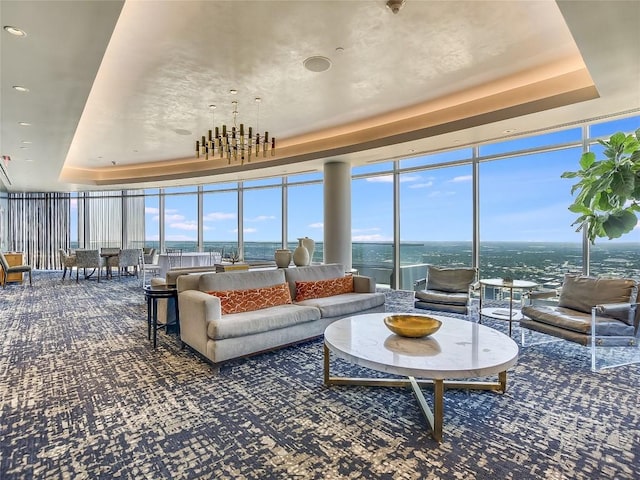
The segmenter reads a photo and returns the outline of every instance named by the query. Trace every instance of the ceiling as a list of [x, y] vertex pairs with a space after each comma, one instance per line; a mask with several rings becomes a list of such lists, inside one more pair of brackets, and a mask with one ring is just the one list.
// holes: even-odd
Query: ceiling
[[[640, 112], [640, 28], [640, 2], [548, 1], [407, 1], [396, 15], [380, 1], [58, 1], [0, 0], [0, 23], [24, 29], [28, 36], [17, 37], [1, 30], [0, 154], [12, 158], [0, 165], [0, 188], [11, 192], [96, 190], [207, 183], [320, 170], [325, 162], [339, 160], [357, 165], [561, 127], [621, 113]], [[238, 100], [238, 121], [277, 137], [276, 153], [244, 164], [224, 159], [195, 159], [195, 142], [214, 124], [209, 104], [215, 104], [215, 125], [233, 125], [231, 100]], [[302, 62], [313, 55], [329, 58], [332, 67], [322, 72], [308, 71]], [[16, 91], [13, 86], [25, 86], [29, 92]]]

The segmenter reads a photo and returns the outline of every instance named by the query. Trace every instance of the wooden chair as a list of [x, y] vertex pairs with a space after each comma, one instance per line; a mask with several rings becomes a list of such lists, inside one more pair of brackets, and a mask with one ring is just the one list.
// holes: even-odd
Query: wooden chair
[[14, 273], [24, 273], [28, 272], [29, 276], [29, 284], [32, 285], [32, 267], [29, 265], [23, 265], [9, 266], [8, 262], [6, 258], [2, 252], [0, 252], [0, 264], [4, 270], [4, 274], [2, 284], [3, 290], [6, 286], [7, 278], [9, 274]]

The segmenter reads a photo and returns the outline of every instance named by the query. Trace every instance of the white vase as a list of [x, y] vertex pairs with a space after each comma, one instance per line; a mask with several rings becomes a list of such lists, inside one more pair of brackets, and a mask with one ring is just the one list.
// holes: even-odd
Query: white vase
[[277, 249], [274, 256], [276, 264], [278, 268], [286, 268], [290, 265], [292, 258], [292, 254], [291, 250], [287, 249]]
[[309, 254], [309, 260], [308, 265], [310, 265], [311, 264], [313, 260], [313, 256], [315, 248], [315, 241], [312, 239], [308, 237], [304, 237], [302, 240], [302, 244], [307, 250]]
[[303, 244], [303, 239], [299, 237], [299, 244], [296, 248], [293, 253], [293, 261], [296, 266], [305, 266], [309, 264], [309, 252]]

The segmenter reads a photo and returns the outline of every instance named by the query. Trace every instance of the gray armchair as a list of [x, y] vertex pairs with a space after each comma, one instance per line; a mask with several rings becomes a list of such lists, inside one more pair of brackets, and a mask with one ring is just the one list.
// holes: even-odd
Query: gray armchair
[[[640, 362], [639, 336], [640, 312], [638, 305], [638, 281], [628, 278], [599, 278], [570, 274], [566, 274], [556, 302], [551, 302], [548, 295], [532, 295], [531, 304], [523, 307], [522, 312], [525, 318], [519, 322], [522, 329], [522, 346], [534, 343], [527, 339], [530, 330], [591, 347], [592, 370], [598, 370], [597, 354], [601, 353], [599, 347], [615, 347], [615, 354], [623, 358], [623, 364]], [[616, 359], [611, 357], [611, 349], [605, 354], [615, 363]], [[619, 347], [630, 347], [621, 351]]]
[[133, 267], [133, 272], [132, 274], [138, 277], [138, 269], [140, 265], [143, 253], [142, 254], [142, 249], [122, 249], [117, 257], [118, 277], [121, 278], [121, 273], [129, 274], [129, 267]]
[[429, 265], [427, 269], [427, 275], [425, 279], [416, 281], [415, 301], [414, 306], [421, 309], [452, 312], [467, 315], [470, 300], [470, 296], [477, 278], [477, 268], [454, 268]]
[[77, 264], [76, 256], [68, 254], [64, 249], [59, 249], [60, 259], [62, 264], [63, 270], [63, 275], [62, 280], [64, 280], [69, 269], [69, 275], [71, 279], [73, 269]]
[[[100, 280], [102, 267], [105, 265], [104, 259], [100, 256], [100, 252], [97, 250], [76, 250], [76, 282], [78, 282], [80, 268], [83, 269], [84, 277], [88, 278], [92, 276], [94, 271], [97, 270], [97, 275], [98, 283]], [[89, 268], [93, 269], [91, 274], [87, 275], [86, 269]]]

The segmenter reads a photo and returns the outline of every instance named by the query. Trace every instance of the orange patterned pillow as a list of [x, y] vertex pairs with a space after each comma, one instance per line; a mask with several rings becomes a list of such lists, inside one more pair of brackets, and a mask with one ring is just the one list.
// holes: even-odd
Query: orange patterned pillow
[[292, 304], [289, 288], [287, 283], [282, 284], [266, 287], [242, 290], [212, 291], [208, 292], [209, 294], [220, 298], [222, 314], [238, 313], [257, 310], [279, 305]]
[[299, 301], [316, 298], [320, 298], [332, 296], [344, 293], [349, 293], [354, 291], [353, 278], [350, 274], [349, 276], [347, 276], [324, 280], [300, 282], [296, 280], [296, 293], [295, 300]]

